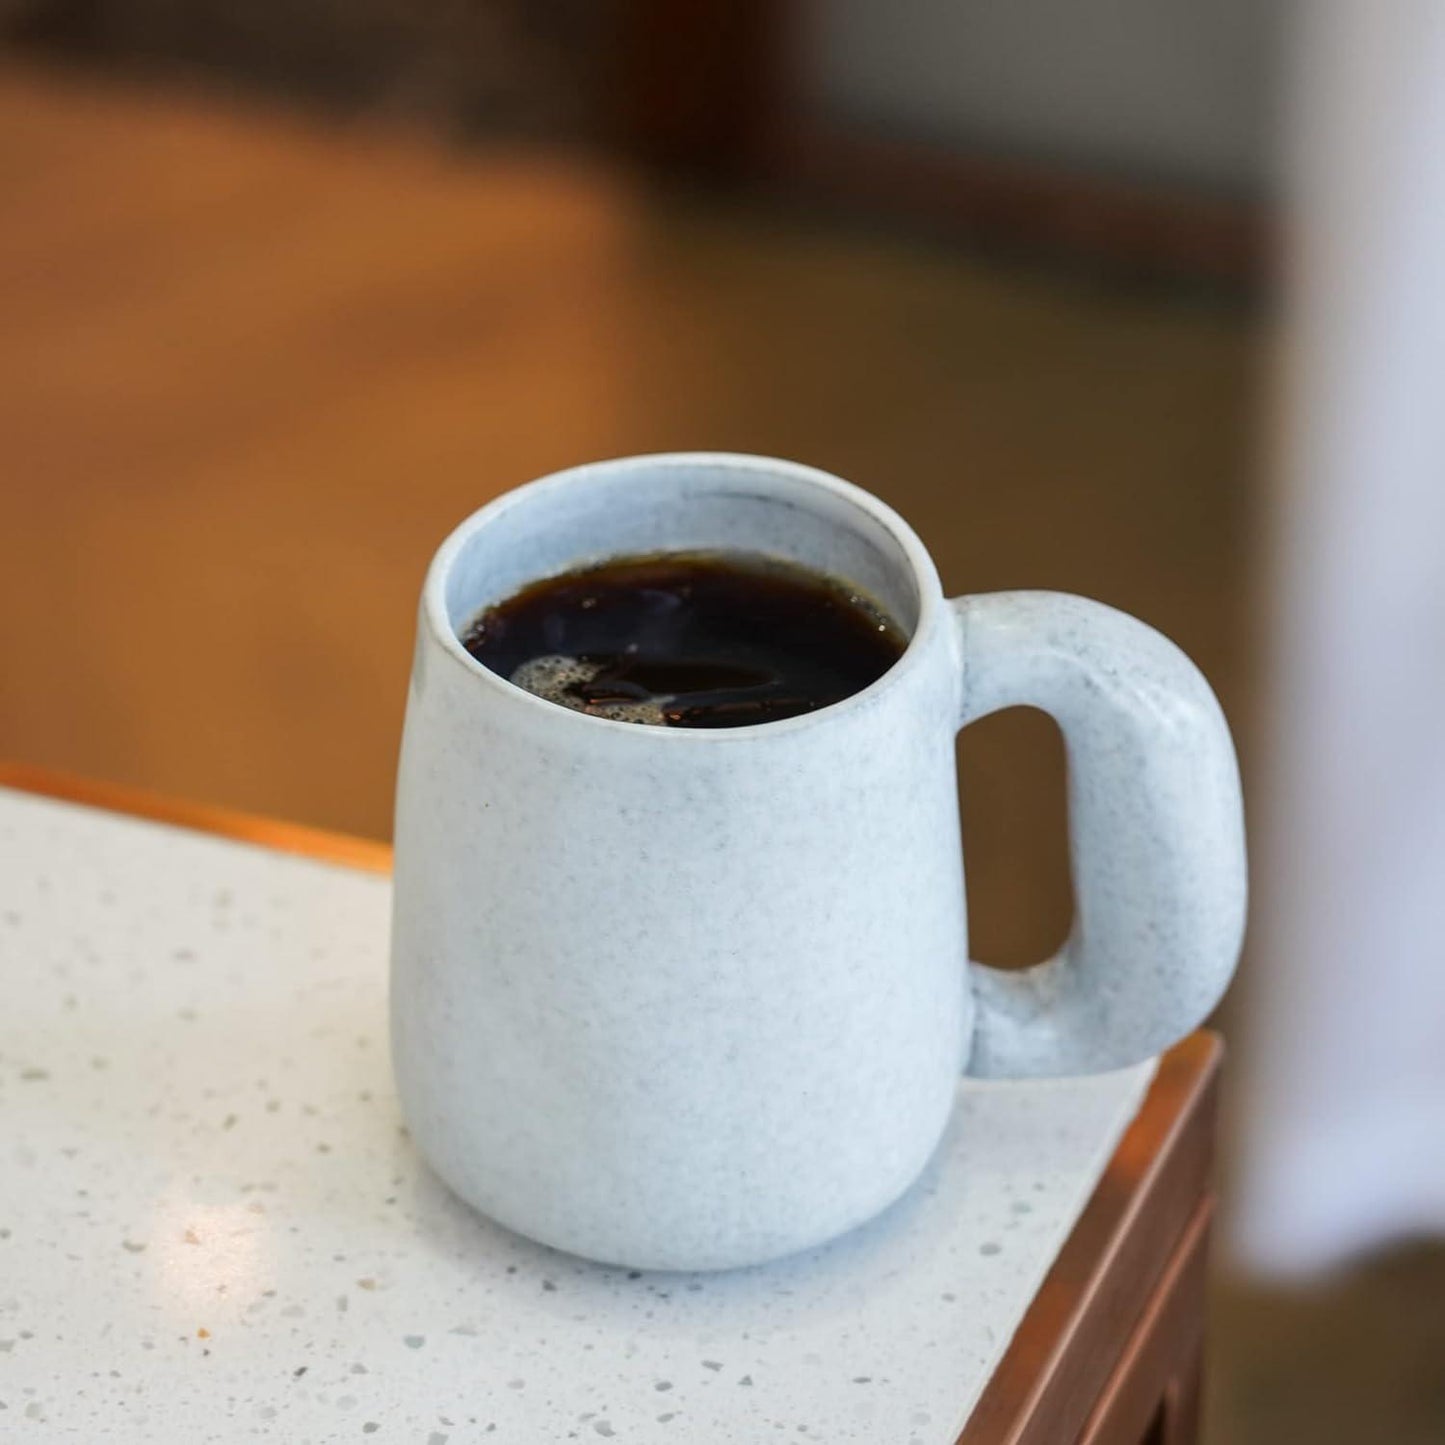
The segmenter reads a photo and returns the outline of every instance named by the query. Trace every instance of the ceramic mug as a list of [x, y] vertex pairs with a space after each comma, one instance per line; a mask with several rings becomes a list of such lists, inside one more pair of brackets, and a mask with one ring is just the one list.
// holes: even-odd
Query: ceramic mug
[[[1236, 962], [1244, 919], [1245, 873], [1240, 794], [1231, 738], [1215, 697], [1194, 665], [1158, 632], [1108, 607], [1068, 595], [1020, 591], [947, 600], [920, 539], [881, 501], [836, 477], [786, 461], [727, 454], [677, 454], [613, 460], [561, 473], [508, 494], [468, 518], [439, 549], [425, 583], [401, 758], [396, 812], [392, 1024], [395, 1075], [413, 1139], [437, 1171], [471, 1205], [518, 1232], [575, 1254], [632, 1267], [703, 1269], [756, 1263], [825, 1241], [880, 1212], [919, 1176], [946, 1126], [960, 1072], [1000, 1079], [1109, 1070], [1153, 1055], [1199, 1024], [1222, 994]], [[792, 560], [869, 592], [906, 628], [907, 651], [876, 683], [838, 703], [793, 719], [724, 730], [671, 729], [600, 719], [545, 702], [480, 666], [458, 640], [475, 613], [534, 580], [613, 556], [671, 549], [743, 549]], [[970, 720], [1018, 703], [1049, 711], [1066, 737], [1076, 923], [1059, 957], [1019, 974], [969, 962], [953, 739]]]

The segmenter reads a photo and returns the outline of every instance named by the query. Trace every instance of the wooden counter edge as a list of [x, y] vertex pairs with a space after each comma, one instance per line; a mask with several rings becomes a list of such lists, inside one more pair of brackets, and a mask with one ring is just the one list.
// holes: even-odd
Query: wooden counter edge
[[1190, 1224], [1210, 1194], [1218, 1071], [1224, 1047], [1217, 1036], [1200, 1030], [1163, 1055], [1151, 1087], [958, 1438], [958, 1445], [1069, 1445], [1078, 1438]]
[[392, 848], [386, 843], [208, 804], [174, 798], [127, 785], [94, 780], [34, 765], [0, 763], [0, 787], [134, 816], [372, 872], [391, 872]]

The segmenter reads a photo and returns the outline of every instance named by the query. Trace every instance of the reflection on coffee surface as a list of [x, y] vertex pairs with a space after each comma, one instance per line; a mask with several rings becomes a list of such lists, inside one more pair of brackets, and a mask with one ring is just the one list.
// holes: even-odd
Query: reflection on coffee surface
[[838, 702], [875, 682], [902, 654], [908, 638], [878, 603], [841, 581], [760, 554], [694, 552], [620, 558], [537, 582], [476, 616], [461, 637], [470, 654], [491, 670], [543, 699], [594, 716], [627, 722], [689, 728], [726, 728], [786, 719]]

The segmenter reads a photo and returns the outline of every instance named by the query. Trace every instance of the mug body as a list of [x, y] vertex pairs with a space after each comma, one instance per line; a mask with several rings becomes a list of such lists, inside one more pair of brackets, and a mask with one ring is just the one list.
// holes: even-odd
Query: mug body
[[[693, 454], [630, 459], [579, 468], [514, 491], [468, 519], [440, 549], [425, 583], [397, 789], [392, 1053], [411, 1136], [441, 1176], [470, 1204], [518, 1232], [576, 1254], [633, 1267], [707, 1269], [759, 1262], [827, 1240], [880, 1211], [918, 1176], [945, 1126], [971, 1034], [963, 881], [954, 774], [959, 649], [931, 563], [914, 534], [876, 498], [814, 469], [759, 458]], [[866, 589], [912, 638], [902, 658], [869, 689], [793, 720], [727, 730], [665, 729], [594, 718], [540, 700], [479, 665], [458, 640], [475, 614], [531, 581], [614, 556], [678, 549], [749, 550], [792, 560]]]

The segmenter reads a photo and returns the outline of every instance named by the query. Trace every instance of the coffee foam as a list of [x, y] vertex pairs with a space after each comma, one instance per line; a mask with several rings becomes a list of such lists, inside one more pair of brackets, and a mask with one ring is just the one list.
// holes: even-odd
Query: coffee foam
[[616, 721], [667, 726], [665, 706], [671, 698], [589, 703], [578, 696], [576, 689], [593, 680], [602, 673], [604, 665], [562, 655], [543, 655], [524, 662], [513, 671], [509, 679], [515, 685], [545, 700], [584, 714]]

